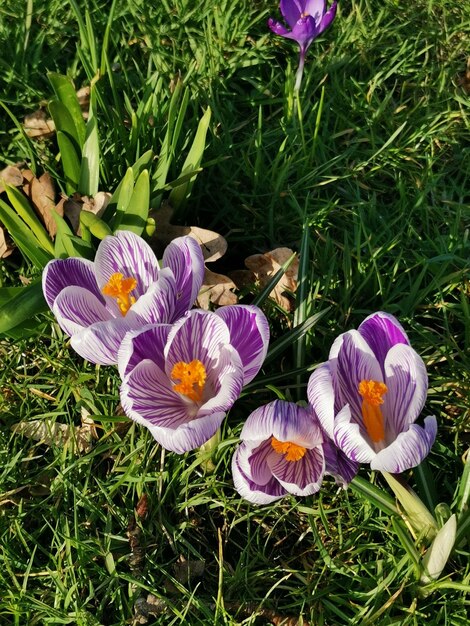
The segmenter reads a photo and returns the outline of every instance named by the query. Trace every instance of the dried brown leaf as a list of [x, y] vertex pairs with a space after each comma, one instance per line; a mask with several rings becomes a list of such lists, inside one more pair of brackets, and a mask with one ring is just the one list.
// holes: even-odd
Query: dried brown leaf
[[4, 228], [0, 225], [0, 258], [5, 258], [9, 256], [14, 250], [14, 246], [10, 244], [6, 237], [6, 232]]
[[151, 212], [151, 217], [155, 218], [156, 229], [151, 241], [157, 248], [157, 253], [162, 253], [164, 248], [174, 239], [181, 236], [188, 235], [195, 239], [200, 244], [205, 262], [212, 262], [217, 260], [223, 256], [227, 249], [227, 243], [224, 237], [216, 232], [194, 226], [184, 226], [174, 225], [170, 223], [173, 211], [170, 205], [163, 203], [160, 209]]
[[[262, 289], [272, 278], [280, 269], [283, 264], [292, 256], [293, 252], [291, 249], [282, 247], [262, 254], [251, 255], [245, 259], [245, 265], [254, 275], [257, 282]], [[286, 296], [286, 292], [294, 293], [297, 288], [299, 261], [298, 257], [296, 257], [284, 275], [271, 292], [270, 297], [274, 299], [278, 305], [287, 311], [291, 311], [293, 307], [292, 301]]]
[[52, 179], [48, 172], [41, 175], [39, 179], [34, 176], [30, 170], [24, 170], [23, 175], [26, 181], [23, 186], [23, 190], [30, 200], [36, 212], [40, 218], [49, 234], [53, 238], [56, 234], [57, 230], [56, 223], [52, 215], [52, 211], [56, 211], [55, 190]]
[[65, 199], [63, 207], [64, 207], [64, 214], [68, 219], [74, 233], [80, 235], [80, 214], [82, 210], [94, 213], [97, 217], [101, 217], [105, 210], [111, 196], [110, 192], [98, 192], [92, 199], [88, 196], [83, 196], [77, 193], [72, 196], [74, 197]]
[[52, 119], [47, 119], [46, 113], [42, 108], [26, 116], [24, 120], [24, 128], [26, 133], [30, 138], [43, 139], [51, 137], [55, 131], [55, 126]]
[[64, 446], [69, 444], [73, 445], [77, 453], [81, 454], [89, 452], [92, 447], [92, 430], [89, 424], [85, 424], [79, 427], [58, 423], [48, 419], [40, 420], [23, 421], [13, 425], [10, 429], [16, 434], [21, 434], [26, 437], [42, 443], [49, 446], [53, 445]]
[[14, 166], [8, 166], [0, 171], [0, 194], [5, 190], [5, 184], [12, 186], [18, 187], [22, 185], [23, 181], [23, 176], [21, 171], [18, 167]]
[[211, 271], [205, 268], [205, 273], [204, 280], [196, 301], [196, 305], [201, 308], [207, 310], [211, 308], [211, 304], [218, 306], [223, 306], [236, 304], [238, 300], [237, 295], [231, 290], [236, 289], [235, 283], [228, 277]]

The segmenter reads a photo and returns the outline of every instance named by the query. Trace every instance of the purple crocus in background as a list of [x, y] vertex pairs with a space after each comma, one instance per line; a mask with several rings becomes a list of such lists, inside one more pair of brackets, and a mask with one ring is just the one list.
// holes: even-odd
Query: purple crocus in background
[[268, 504], [288, 494], [303, 496], [311, 495], [319, 490], [325, 473], [334, 475], [343, 485], [351, 481], [357, 470], [357, 466], [346, 459], [341, 460], [342, 454], [325, 437], [320, 425], [310, 409], [301, 407], [294, 403], [280, 400], [276, 400], [257, 409], [249, 415], [240, 434], [241, 442], [232, 458], [232, 471], [235, 488], [241, 496], [252, 503], [261, 504]]
[[54, 259], [47, 264], [43, 273], [43, 290], [46, 301], [64, 332], [71, 336], [71, 346], [83, 357], [92, 362], [105, 365], [116, 364], [119, 346], [127, 331], [152, 323], [169, 323], [179, 318], [193, 305], [203, 281], [204, 271], [204, 261], [200, 246], [192, 237], [179, 237], [168, 245], [164, 253], [161, 270], [151, 247], [140, 237], [129, 231], [118, 231], [115, 235], [105, 237], [99, 244], [94, 262], [81, 258]]
[[328, 362], [324, 363], [311, 375], [308, 386], [309, 401], [327, 434], [350, 459], [360, 463], [369, 463], [372, 469], [393, 473], [398, 473], [416, 466], [427, 456], [434, 442], [437, 431], [437, 423], [434, 416], [425, 417], [424, 428], [414, 423], [420, 414], [425, 402], [427, 393], [427, 374], [423, 361], [410, 345], [407, 335], [396, 318], [384, 312], [378, 312], [367, 317], [357, 330], [348, 331], [337, 338], [331, 349]]
[[271, 18], [268, 21], [269, 28], [275, 33], [286, 38], [295, 40], [300, 46], [299, 64], [298, 69], [296, 74], [295, 91], [299, 90], [302, 78], [306, 54], [309, 47], [315, 38], [323, 32], [332, 22], [336, 14], [337, 3], [335, 0], [330, 8], [326, 11], [326, 0], [280, 0], [280, 10], [284, 18], [291, 30]]
[[225, 306], [214, 313], [195, 309], [172, 325], [151, 325], [141, 330], [128, 333], [121, 345], [118, 358], [119, 371], [123, 381], [121, 387], [121, 402], [125, 412], [132, 419], [148, 428], [153, 436], [164, 448], [180, 454], [201, 446], [216, 433], [226, 414], [240, 394], [242, 387], [253, 379], [260, 369], [266, 355], [269, 339], [269, 327], [265, 316], [258, 307], [243, 305]]

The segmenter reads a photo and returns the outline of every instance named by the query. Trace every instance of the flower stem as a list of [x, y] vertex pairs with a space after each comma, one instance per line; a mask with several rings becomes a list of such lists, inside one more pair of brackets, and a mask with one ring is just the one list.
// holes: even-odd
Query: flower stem
[[296, 74], [294, 89], [294, 93], [298, 94], [302, 80], [304, 67], [305, 63], [305, 52], [301, 49], [300, 51], [298, 68]]

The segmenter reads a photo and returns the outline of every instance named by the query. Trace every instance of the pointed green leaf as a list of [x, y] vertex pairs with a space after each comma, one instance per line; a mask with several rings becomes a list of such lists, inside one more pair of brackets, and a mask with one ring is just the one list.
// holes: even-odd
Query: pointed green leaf
[[368, 501], [387, 514], [398, 516], [399, 512], [393, 500], [386, 492], [358, 476], [356, 476], [349, 485], [351, 490], [365, 498]]
[[80, 143], [80, 139], [78, 135], [77, 130], [71, 115], [64, 104], [56, 98], [54, 98], [49, 101], [48, 105], [49, 111], [54, 122], [57, 131], [60, 131], [66, 134], [73, 145], [77, 154], [80, 154], [83, 143]]
[[42, 248], [48, 252], [53, 253], [53, 244], [46, 231], [27, 199], [17, 188], [9, 185], [5, 185], [7, 195], [13, 207], [19, 216], [29, 227], [35, 236]]
[[[198, 127], [193, 143], [182, 168], [180, 175], [182, 175], [193, 172], [198, 169], [201, 163], [206, 143], [206, 137], [211, 117], [211, 110], [209, 106], [200, 121]], [[169, 199], [170, 203], [176, 210], [181, 207], [189, 196], [196, 177], [195, 175], [190, 181], [179, 186], [172, 190]]]
[[118, 229], [122, 219], [129, 205], [134, 189], [134, 176], [132, 167], [129, 167], [124, 177], [113, 194], [108, 205], [115, 205], [115, 214], [111, 226], [114, 231]]
[[89, 211], [84, 211], [82, 210], [80, 214], [80, 223], [84, 226], [90, 231], [92, 235], [100, 239], [104, 239], [107, 236], [112, 234], [111, 230], [107, 224], [93, 213]]
[[57, 227], [57, 230], [54, 243], [55, 258], [65, 258], [73, 256], [80, 256], [80, 254], [75, 247], [71, 238], [73, 237], [73, 233], [67, 223], [56, 211], [51, 211]]
[[70, 140], [68, 135], [61, 131], [57, 131], [57, 140], [61, 158], [62, 164], [66, 185], [66, 193], [70, 196], [77, 191], [80, 175], [80, 160], [78, 156], [73, 142]]
[[148, 217], [150, 200], [150, 194], [149, 175], [148, 170], [144, 170], [140, 175], [135, 185], [133, 193], [126, 212], [123, 216], [120, 224], [119, 229], [124, 230], [129, 230], [139, 235], [141, 235], [146, 225]]
[[48, 78], [58, 99], [63, 105], [68, 112], [75, 128], [74, 136], [80, 149], [81, 149], [85, 140], [86, 132], [85, 124], [82, 111], [76, 93], [75, 87], [72, 81], [69, 77], [53, 72], [48, 72]]
[[0, 307], [0, 333], [4, 333], [12, 329], [38, 313], [44, 311], [48, 308], [43, 295], [41, 280], [20, 289], [9, 301]]
[[98, 131], [96, 118], [93, 116], [88, 119], [86, 139], [83, 146], [79, 184], [78, 188], [81, 193], [93, 197], [98, 192], [99, 182], [99, 156], [100, 158]]

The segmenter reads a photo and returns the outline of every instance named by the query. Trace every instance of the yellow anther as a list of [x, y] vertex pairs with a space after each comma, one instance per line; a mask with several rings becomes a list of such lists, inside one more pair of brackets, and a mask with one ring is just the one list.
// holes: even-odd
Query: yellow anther
[[271, 440], [271, 445], [274, 451], [285, 456], [285, 460], [291, 462], [295, 462], [300, 460], [304, 456], [306, 452], [306, 448], [296, 444], [292, 442], [284, 442], [277, 440], [274, 436]]
[[201, 402], [207, 375], [204, 365], [201, 361], [195, 359], [189, 363], [183, 362], [177, 362], [174, 366], [171, 372], [171, 379], [181, 381], [177, 384], [173, 385], [173, 390], [186, 396], [195, 402]]
[[125, 316], [129, 309], [136, 301], [136, 297], [128, 295], [137, 287], [137, 280], [132, 277], [124, 277], [122, 273], [117, 272], [117, 273], [112, 274], [107, 284], [102, 289], [103, 294], [116, 299], [119, 309], [122, 315]]
[[363, 399], [361, 410], [365, 427], [372, 441], [377, 443], [383, 440], [385, 436], [383, 415], [379, 406], [384, 403], [383, 396], [387, 391], [387, 386], [382, 382], [371, 380], [362, 380], [359, 384], [358, 389], [359, 393]]

